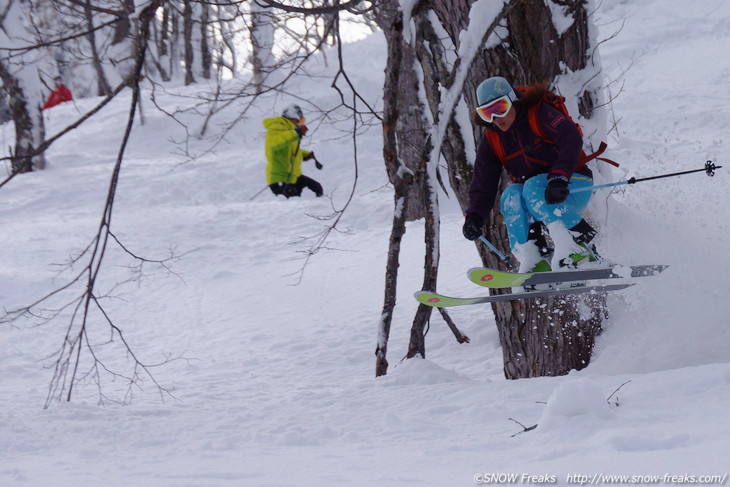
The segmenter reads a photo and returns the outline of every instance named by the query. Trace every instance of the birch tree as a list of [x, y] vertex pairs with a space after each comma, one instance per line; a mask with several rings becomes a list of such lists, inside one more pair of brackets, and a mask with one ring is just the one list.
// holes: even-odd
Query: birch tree
[[45, 168], [45, 157], [38, 149], [44, 143], [45, 132], [41, 108], [43, 100], [40, 78], [40, 71], [44, 66], [43, 59], [38, 50], [32, 48], [36, 38], [34, 34], [31, 10], [26, 8], [17, 0], [7, 0], [0, 3], [0, 43], [5, 49], [0, 55], [0, 74], [15, 128], [15, 144], [11, 158], [11, 169], [14, 174]]
[[250, 29], [251, 37], [252, 53], [251, 57], [253, 72], [253, 81], [257, 93], [261, 93], [264, 88], [264, 82], [268, 73], [273, 67], [275, 61], [273, 55], [275, 20], [271, 11], [254, 1], [251, 6], [251, 25]]

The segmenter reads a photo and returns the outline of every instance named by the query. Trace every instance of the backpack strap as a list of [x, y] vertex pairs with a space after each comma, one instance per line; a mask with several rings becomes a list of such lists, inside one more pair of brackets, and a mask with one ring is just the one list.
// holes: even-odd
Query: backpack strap
[[[581, 149], [576, 170], [580, 170], [589, 162], [593, 160], [599, 160], [610, 164], [616, 167], [619, 167], [619, 163], [607, 158], [599, 157], [607, 148], [607, 144], [602, 141], [596, 151], [590, 154], [587, 154]], [[538, 121], [538, 116], [539, 104], [529, 108], [528, 113], [528, 119], [532, 132], [545, 142], [551, 144], [555, 144], [547, 135]], [[578, 125], [577, 125], [582, 136], [582, 131]]]
[[[505, 170], [507, 169], [507, 159], [520, 155], [522, 151], [506, 156], [499, 134], [494, 129], [486, 128], [484, 134], [486, 139], [493, 151]], [[576, 167], [576, 171], [581, 170], [589, 162], [593, 160], [599, 160], [610, 164], [616, 167], [620, 167], [619, 163], [607, 158], [599, 157], [607, 148], [607, 144], [602, 141], [595, 152], [588, 154], [581, 150]], [[538, 138], [547, 143], [552, 144], [556, 144], [545, 133], [538, 120], [538, 116], [539, 104], [533, 106], [528, 109], [528, 120], [532, 131]], [[540, 161], [536, 159], [527, 157], [534, 163], [547, 164], [543, 161]]]
[[534, 134], [544, 141], [549, 143], [554, 144], [554, 143], [547, 135], [544, 131], [540, 123], [539, 124], [538, 114], [541, 104], [542, 103], [538, 103], [528, 108], [528, 121], [531, 129]]
[[505, 170], [507, 169], [507, 161], [503, 146], [499, 135], [494, 129], [486, 128], [484, 133], [486, 141], [487, 141], [495, 155], [499, 160]]
[[[485, 137], [492, 149], [495, 155], [499, 160], [503, 167], [507, 170], [507, 164], [510, 159], [520, 156], [524, 156], [528, 161], [541, 165], [548, 165], [547, 162], [530, 156], [527, 152], [531, 150], [541, 141], [554, 144], [543, 132], [537, 119], [537, 112], [538, 106], [530, 107], [530, 114], [528, 117], [531, 129], [538, 139], [530, 146], [511, 154], [506, 154], [500, 137], [497, 131], [489, 128], [485, 129]], [[534, 108], [534, 119], [532, 117]]]
[[599, 144], [599, 148], [595, 152], [591, 154], [587, 154], [582, 151], [578, 161], [577, 170], [582, 169], [586, 164], [592, 160], [599, 160], [610, 164], [616, 167], [620, 167], [620, 164], [610, 159], [602, 157], [598, 157], [607, 149], [607, 144], [603, 141]]

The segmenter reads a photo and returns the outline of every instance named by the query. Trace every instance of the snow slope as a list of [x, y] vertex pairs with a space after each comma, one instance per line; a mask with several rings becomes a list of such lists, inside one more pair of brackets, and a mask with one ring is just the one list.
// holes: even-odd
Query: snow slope
[[[145, 103], [146, 124], [136, 128], [123, 168], [112, 229], [130, 251], [153, 260], [176, 255], [170, 271], [145, 263], [142, 281], [115, 286], [134, 275], [130, 258], [112, 245], [99, 287], [110, 296], [102, 301], [136, 353], [146, 363], [172, 362], [152, 369], [157, 381], [175, 396], [162, 398], [149, 380], [133, 391], [131, 404], [122, 406], [107, 400], [102, 408], [94, 385], [78, 388], [74, 401], [43, 408], [51, 375], [49, 356], [61, 345], [69, 312], [43, 327], [24, 321], [0, 326], [0, 486], [373, 486], [468, 486], [517, 475], [516, 484], [574, 483], [623, 475], [622, 483], [677, 483], [689, 475], [712, 484], [727, 481], [730, 389], [730, 325], [724, 300], [728, 265], [728, 167], [711, 179], [701, 174], [644, 183], [610, 195], [605, 189], [593, 201], [602, 229], [599, 245], [604, 256], [621, 263], [670, 263], [667, 273], [611, 296], [611, 316], [589, 368], [565, 377], [504, 381], [498, 338], [489, 307], [455, 309], [451, 315], [472, 343], [459, 345], [436, 314], [427, 337], [428, 360], [402, 362], [420, 283], [423, 252], [421, 222], [410, 224], [403, 248], [398, 308], [390, 340], [390, 375], [374, 380], [374, 353], [393, 200], [383, 170], [380, 130], [364, 130], [358, 141], [357, 186], [341, 226], [302, 271], [302, 256], [329, 221], [319, 219], [342, 207], [355, 179], [351, 140], [344, 136], [353, 123], [337, 110], [327, 120], [313, 108], [334, 109], [338, 102], [327, 78], [300, 81], [290, 97], [270, 98], [259, 104], [211, 153], [190, 162], [178, 154], [186, 130]], [[608, 81], [623, 76], [623, 90], [614, 103], [618, 131], [610, 135], [611, 157], [621, 162], [627, 178], [699, 168], [710, 158], [721, 166], [728, 150], [730, 2], [717, 0], [624, 2], [605, 0], [595, 15], [603, 39], [625, 23], [619, 35], [600, 47]], [[0, 190], [0, 305], [9, 310], [26, 304], [62, 284], [81, 267], [61, 267], [87, 245], [98, 225], [129, 102], [128, 95], [52, 147], [47, 170], [22, 176]], [[305, 173], [321, 181], [330, 198], [276, 199], [266, 191], [251, 199], [264, 186], [261, 119], [296, 99], [311, 113], [306, 147], [315, 149], [324, 171], [305, 166]], [[462, 218], [455, 204], [443, 197], [440, 290], [453, 294], [480, 294], [463, 273], [478, 263], [471, 243], [461, 237]], [[351, 45], [350, 75], [373, 105], [378, 102], [384, 56], [383, 40], [376, 36]], [[130, 364], [115, 342], [107, 346], [108, 328], [96, 320], [91, 337], [111, 367], [127, 372]], [[69, 104], [48, 111], [49, 134], [79, 112]], [[124, 399], [124, 383], [104, 381], [104, 392], [114, 399]], [[159, 93], [160, 103], [171, 109], [187, 101]], [[190, 151], [202, 152], [211, 141], [191, 139]], [[6, 148], [13, 136], [5, 125], [0, 140]], [[237, 115], [231, 112], [214, 120], [214, 126]], [[200, 122], [181, 114], [194, 131]]]

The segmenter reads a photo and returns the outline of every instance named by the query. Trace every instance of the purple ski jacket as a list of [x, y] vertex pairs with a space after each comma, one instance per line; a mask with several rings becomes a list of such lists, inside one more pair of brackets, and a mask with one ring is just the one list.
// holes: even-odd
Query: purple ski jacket
[[[544, 131], [555, 144], [547, 143], [534, 134], [530, 127], [526, 108], [518, 111], [515, 121], [507, 132], [501, 132], [498, 128], [494, 128], [499, 135], [506, 155], [511, 155], [523, 150], [524, 152], [507, 160], [507, 171], [513, 182], [521, 184], [531, 177], [545, 173], [553, 173], [563, 175], [569, 179], [576, 170], [583, 143], [581, 135], [574, 123], [553, 107], [542, 104], [538, 111], [538, 120]], [[477, 150], [472, 182], [469, 190], [470, 204], [465, 213], [474, 213], [486, 220], [494, 205], [503, 166], [483, 135]], [[577, 172], [592, 178], [591, 170], [586, 167]]]

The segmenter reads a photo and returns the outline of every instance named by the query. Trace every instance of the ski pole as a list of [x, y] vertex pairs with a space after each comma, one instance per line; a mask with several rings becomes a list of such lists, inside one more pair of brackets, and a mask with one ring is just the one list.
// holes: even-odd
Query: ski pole
[[255, 199], [257, 197], [264, 191], [268, 188], [268, 186], [264, 186], [264, 187], [250, 198], [249, 201], [251, 201]]
[[513, 269], [513, 266], [505, 255], [496, 248], [484, 235], [480, 235], [479, 238], [488, 248], [504, 262], [505, 262], [509, 269]]
[[598, 189], [617, 186], [658, 179], [678, 176], [698, 172], [705, 172], [708, 176], [713, 177], [715, 170], [724, 167], [722, 166], [717, 166], [711, 161], [708, 160], [703, 169], [690, 170], [681, 172], [672, 173], [636, 179], [638, 178], [633, 177], [625, 181], [603, 184], [595, 186], [585, 187], [570, 190], [572, 193], [588, 191], [592, 191]]

